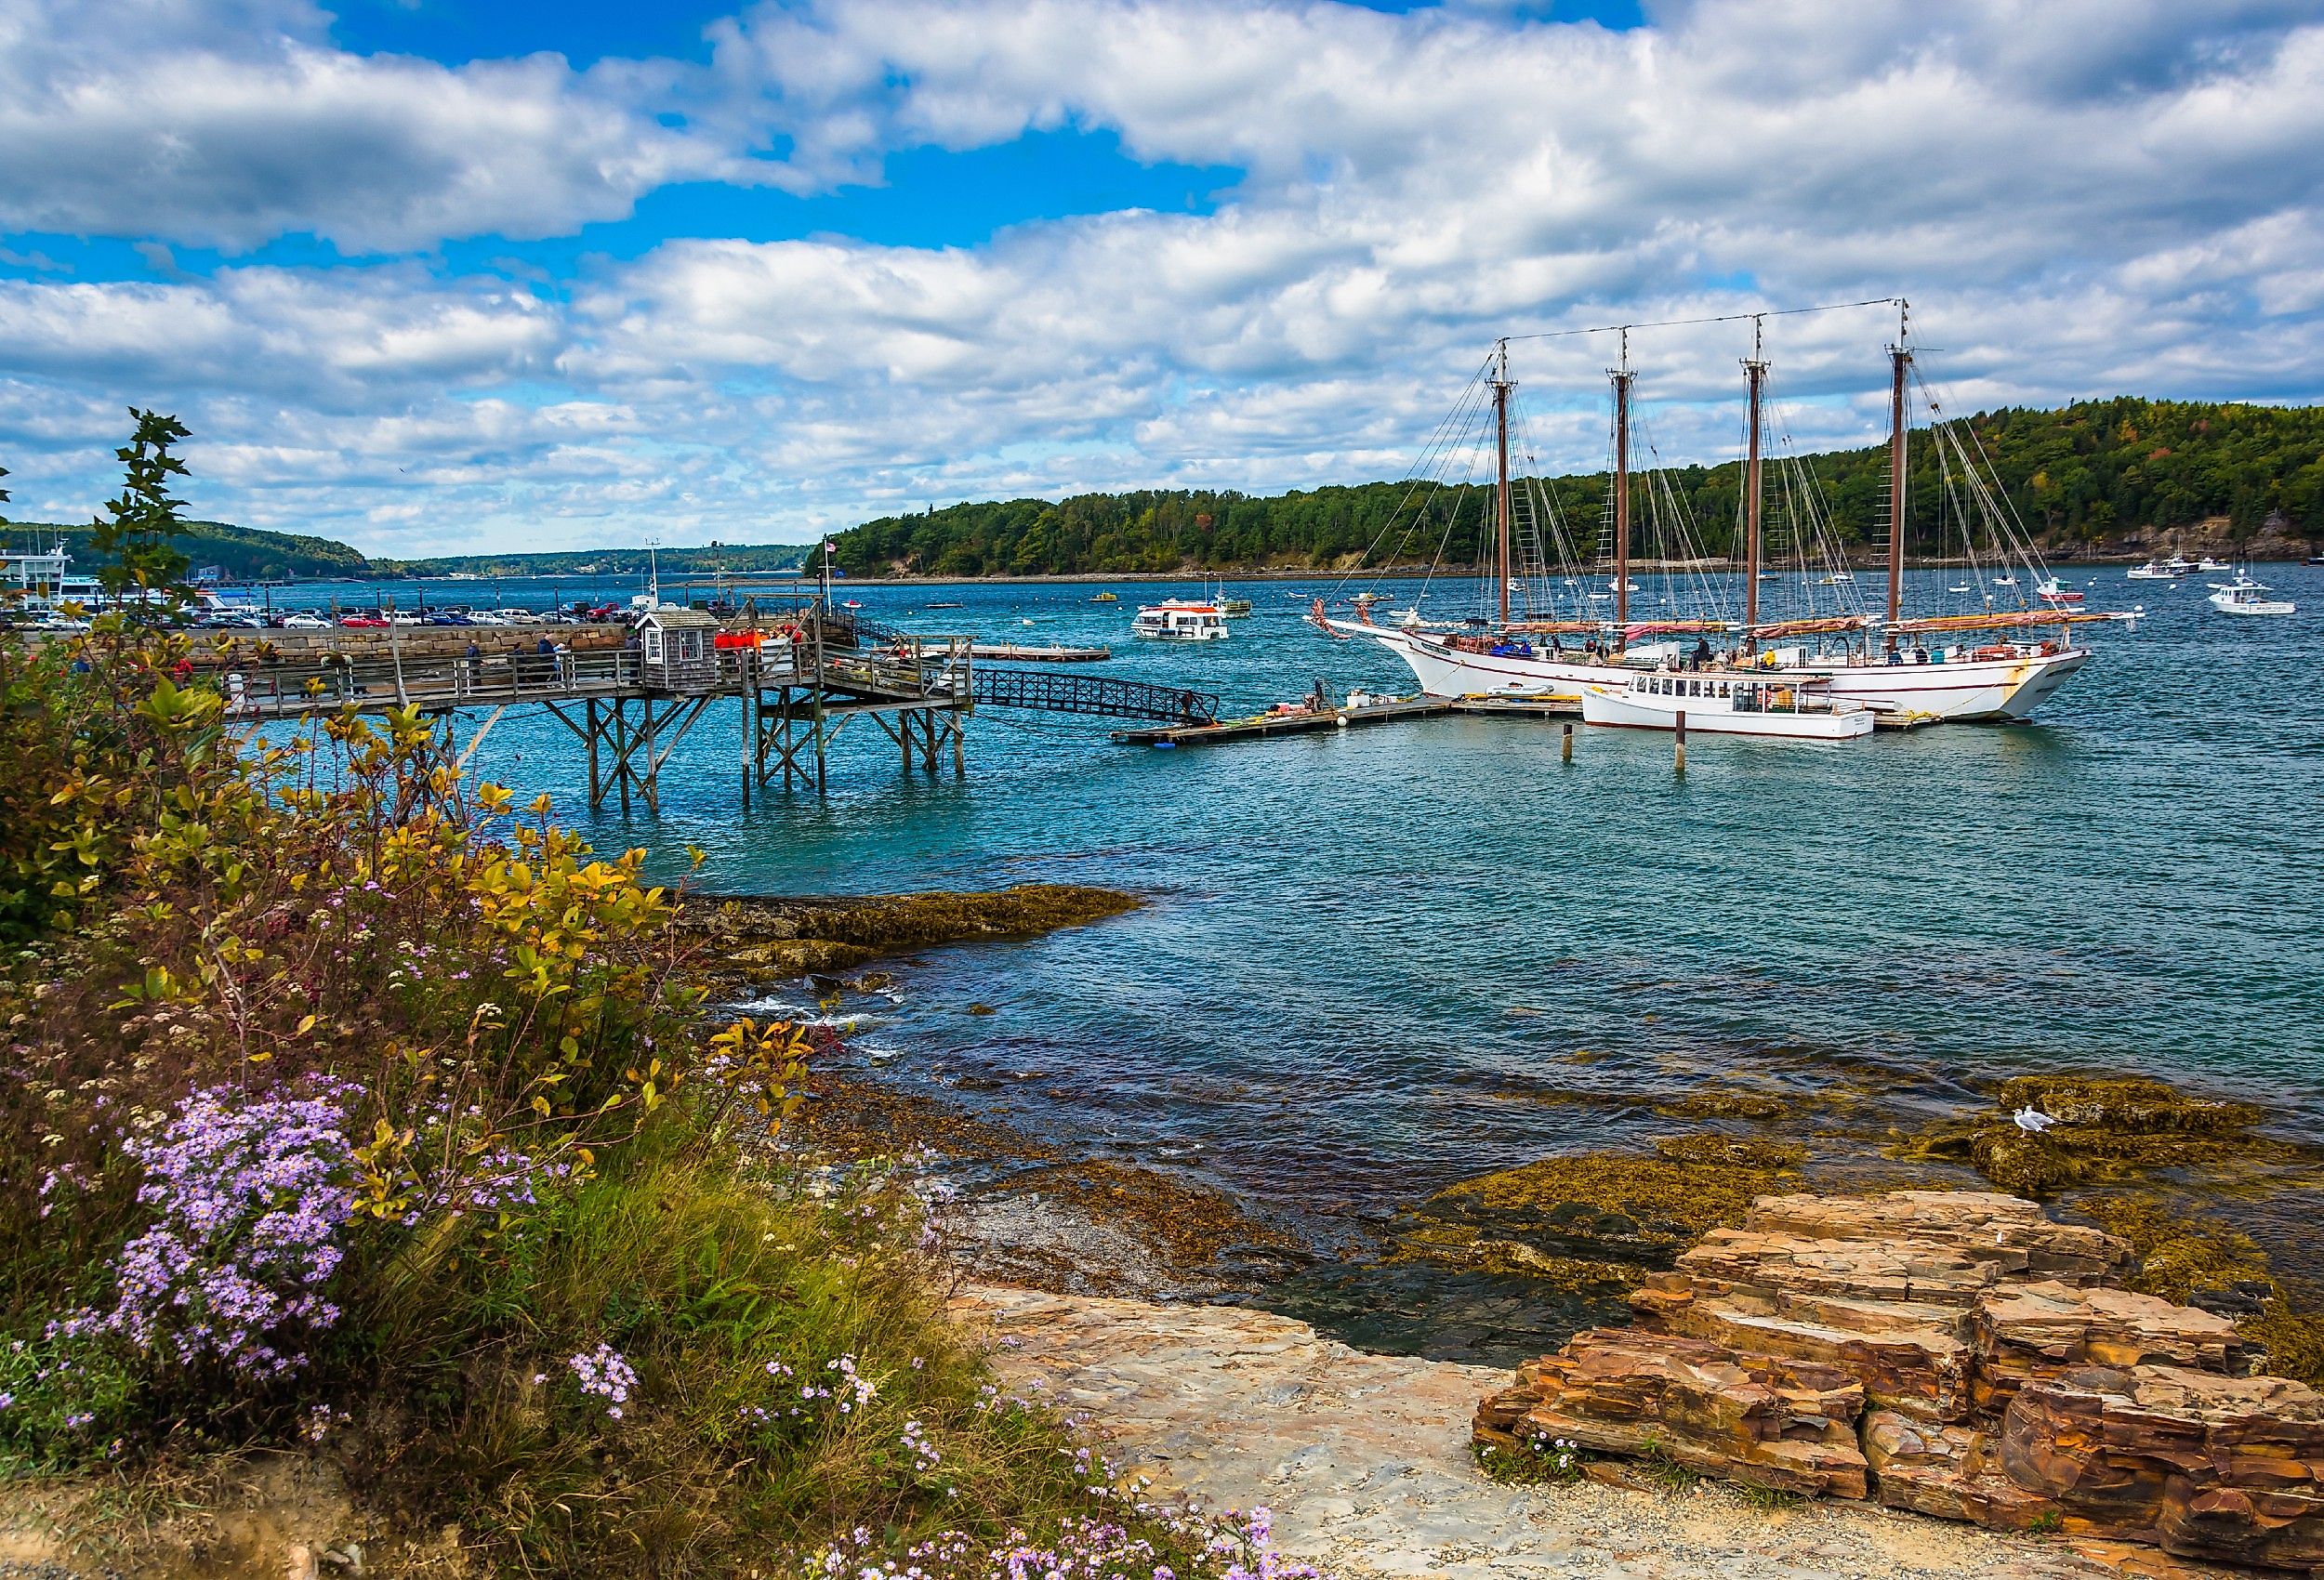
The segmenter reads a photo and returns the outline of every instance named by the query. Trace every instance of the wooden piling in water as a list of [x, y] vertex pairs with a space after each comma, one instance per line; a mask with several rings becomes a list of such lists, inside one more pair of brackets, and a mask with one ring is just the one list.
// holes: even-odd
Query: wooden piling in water
[[1564, 725], [1562, 731], [1561, 757], [1562, 762], [1568, 764], [1572, 761], [1575, 731], [1573, 725], [1569, 722]]
[[1683, 776], [1685, 770], [1686, 757], [1686, 716], [1684, 710], [1678, 710], [1675, 719], [1674, 773]]

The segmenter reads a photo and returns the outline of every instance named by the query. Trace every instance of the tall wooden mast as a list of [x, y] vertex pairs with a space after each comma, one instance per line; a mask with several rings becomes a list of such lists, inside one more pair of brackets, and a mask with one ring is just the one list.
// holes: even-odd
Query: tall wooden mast
[[1512, 507], [1509, 466], [1508, 409], [1512, 385], [1508, 377], [1506, 339], [1497, 343], [1493, 384], [1497, 430], [1496, 549], [1495, 560], [1499, 621], [1504, 627], [1510, 621], [1510, 584], [1512, 573]]
[[[1749, 404], [1749, 429], [1745, 487], [1746, 585], [1745, 623], [1747, 628], [1758, 625], [1758, 594], [1762, 552], [1762, 397], [1767, 364], [1762, 356], [1762, 320], [1754, 318], [1754, 355], [1746, 361]], [[1754, 640], [1748, 628], [1744, 636], [1747, 645]]]
[[1631, 388], [1634, 374], [1629, 369], [1627, 355], [1627, 329], [1622, 330], [1620, 365], [1610, 371], [1615, 395], [1615, 434], [1613, 525], [1615, 543], [1615, 595], [1617, 625], [1627, 625], [1628, 616], [1630, 543], [1629, 429]]
[[1892, 624], [1901, 617], [1908, 466], [1907, 388], [1908, 371], [1913, 358], [1905, 339], [1908, 327], [1908, 304], [1900, 301], [1900, 322], [1897, 341], [1889, 347], [1893, 374], [1892, 388], [1891, 469], [1887, 618]]

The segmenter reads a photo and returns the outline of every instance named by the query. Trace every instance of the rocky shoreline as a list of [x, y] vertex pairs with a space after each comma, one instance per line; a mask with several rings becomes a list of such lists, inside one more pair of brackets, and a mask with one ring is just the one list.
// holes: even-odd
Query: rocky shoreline
[[[2155, 1353], [2226, 1380], [2262, 1351], [2311, 1379], [2324, 1364], [2312, 1286], [2275, 1265], [2247, 1230], [2297, 1217], [2324, 1176], [2324, 1151], [2250, 1104], [2126, 1076], [2053, 1074], [1993, 1084], [1981, 1101], [1898, 1126], [1882, 1071], [1842, 1071], [1804, 1131], [1795, 1104], [1760, 1101], [1748, 1082], [1693, 1092], [1665, 1117], [1697, 1126], [1638, 1152], [1565, 1154], [1438, 1189], [1372, 1229], [1353, 1262], [1298, 1241], [1190, 1172], [1096, 1156], [1072, 1138], [1025, 1132], [962, 1074], [915, 1086], [895, 1072], [829, 1068], [799, 1132], [805, 1144], [864, 1156], [919, 1148], [967, 1186], [944, 1217], [971, 1315], [1070, 1342], [1067, 1404], [1088, 1407], [1130, 1448], [1160, 1440], [1118, 1407], [1169, 1385], [1141, 1356], [1169, 1354], [1196, 1397], [1154, 1407], [1182, 1446], [1220, 1437], [1187, 1426], [1201, 1411], [1232, 1412], [1246, 1382], [1287, 1398], [1314, 1382], [1273, 1376], [1280, 1356], [1409, 1390], [1450, 1413], [1404, 1425], [1426, 1437], [1455, 1515], [1367, 1508], [1365, 1492], [1407, 1475], [1417, 1442], [1349, 1427], [1377, 1464], [1327, 1457], [1314, 1476], [1290, 1478], [1319, 1500], [1307, 1556], [1351, 1573], [1479, 1573], [1862, 1575], [1911, 1572], [1828, 1535], [1870, 1522], [1878, 1549], [1933, 1542], [1931, 1573], [2195, 1573], [2125, 1537], [2161, 1537], [2160, 1494], [2136, 1515], [2115, 1517], [1992, 1481], [2009, 1402], [1989, 1388], [1984, 1409], [1926, 1419], [1840, 1376], [1827, 1432], [1856, 1468], [1789, 1480], [1698, 1448], [1690, 1468], [1670, 1421], [1644, 1477], [1617, 1463], [1624, 1444], [1606, 1440], [1583, 1488], [1493, 1489], [1459, 1451], [1478, 1397], [1506, 1390], [1508, 1372], [1464, 1363], [1466, 1339], [1407, 1355], [1367, 1352], [1367, 1323], [1395, 1299], [1382, 1274], [1506, 1305], [1485, 1352], [1542, 1354], [1581, 1331], [1579, 1365], [1627, 1376], [1670, 1370], [1676, 1350], [1734, 1340], [1734, 1311], [1686, 1318], [1705, 1247], [1727, 1246], [1773, 1196], [2004, 1184], [2086, 1221], [2054, 1225], [2028, 1202], [1992, 1197], [2046, 1225], [2053, 1244], [2103, 1247], [2087, 1272], [2106, 1293], [2108, 1317], [2159, 1321], [2182, 1347]], [[1176, 1483], [1230, 1500], [1277, 1495], [1302, 1446], [1278, 1434], [1269, 1467], [1205, 1452]], [[1809, 1508], [1770, 1508], [1761, 1494], [1697, 1494], [1645, 1515], [1628, 1501], [1672, 1465], [1825, 1497]], [[857, 970], [882, 952], [870, 932], [821, 921], [816, 901], [726, 914], [802, 927], [775, 942], [845, 945], [819, 960], [832, 970]], [[1575, 1498], [1613, 1500], [1585, 1512], [1590, 1528], [1648, 1532], [1618, 1552], [1565, 1531]], [[2305, 1548], [2170, 1536], [2179, 1551], [2261, 1559]], [[1535, 1367], [1530, 1403], [1498, 1424], [1480, 1415], [1479, 1440], [1497, 1447], [1519, 1441], [1510, 1422], [1545, 1405], [1546, 1372]], [[1933, 1534], [1920, 1513], [1981, 1519], [2022, 1535]], [[1886, 1515], [1824, 1508], [1831, 1494], [1917, 1512], [1909, 1537]], [[2027, 1362], [2006, 1392], [2048, 1401], [2063, 1384]], [[1330, 1277], [1348, 1281], [1337, 1311], [1293, 1291]], [[1982, 1373], [1964, 1362], [1956, 1390], [2007, 1370], [1994, 1350]], [[1135, 902], [1066, 903], [1058, 915], [1098, 917]], [[984, 915], [986, 897], [951, 897], [932, 910]], [[2059, 1122], [2046, 1132], [2025, 1130], [2011, 1115], [2028, 1107]], [[2062, 1424], [2111, 1407], [2086, 1399], [2060, 1408]], [[1684, 1366], [1745, 1364], [1731, 1345]], [[1641, 1569], [1639, 1556], [1691, 1553], [1695, 1560]], [[851, 982], [825, 975], [811, 981], [843, 1000]], [[1341, 1524], [1351, 1508], [1367, 1534], [1351, 1547]], [[1004, 1343], [998, 1363], [1014, 1376], [1025, 1360]], [[1819, 1556], [1797, 1546], [1803, 1525], [1816, 1527]], [[2041, 1295], [2030, 1322], [2063, 1320]]]
[[1756, 1498], [1701, 1481], [1676, 1487], [1613, 1474], [1560, 1484], [1512, 1487], [1481, 1476], [1469, 1452], [1467, 1417], [1479, 1395], [1505, 1385], [1508, 1374], [1491, 1368], [1369, 1354], [1322, 1336], [1303, 1323], [1244, 1308], [1053, 1294], [971, 1284], [955, 1299], [956, 1315], [990, 1332], [997, 1375], [1016, 1394], [1085, 1415], [1119, 1463], [1153, 1478], [1157, 1491], [1220, 1508], [1268, 1507], [1282, 1548], [1343, 1580], [2093, 1580], [2129, 1573], [2196, 1580], [2225, 1573], [2196, 1565], [2152, 1564], [2144, 1549], [2092, 1538], [1997, 1533], [1850, 1504]]

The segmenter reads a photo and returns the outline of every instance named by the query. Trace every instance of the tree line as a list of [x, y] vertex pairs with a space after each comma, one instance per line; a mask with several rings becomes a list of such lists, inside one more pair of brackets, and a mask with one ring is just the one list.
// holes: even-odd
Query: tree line
[[[1375, 482], [1260, 495], [1232, 491], [1146, 489], [1066, 497], [972, 503], [874, 520], [838, 535], [838, 561], [851, 575], [1096, 573], [1477, 561], [1490, 533], [1491, 489], [1416, 489], [1408, 482]], [[2271, 527], [2297, 539], [2324, 539], [2324, 408], [2143, 400], [2124, 397], [2047, 410], [2015, 407], [1977, 414], [1966, 422], [2020, 520], [2050, 548], [2093, 548], [2140, 531], [2181, 528], [2224, 517], [2231, 541], [2248, 542]], [[1802, 456], [1842, 544], [1886, 541], [1888, 447], [1882, 445]], [[1660, 476], [1702, 552], [1725, 555], [1736, 549], [1743, 481], [1740, 462], [1666, 469]], [[1908, 475], [1907, 544], [1937, 554], [1948, 503], [1937, 445], [1916, 430]], [[1611, 490], [1604, 471], [1531, 481], [1555, 500], [1580, 554], [1594, 552]], [[1772, 467], [1764, 487], [1770, 514], [1779, 510], [1780, 478]], [[1646, 520], [1645, 483], [1634, 481], [1633, 519]]]

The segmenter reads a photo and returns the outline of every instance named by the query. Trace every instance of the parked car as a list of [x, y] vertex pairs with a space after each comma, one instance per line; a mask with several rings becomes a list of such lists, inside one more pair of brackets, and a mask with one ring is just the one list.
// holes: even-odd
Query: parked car
[[469, 614], [454, 612], [437, 612], [428, 615], [426, 623], [432, 626], [456, 626], [465, 627], [476, 624]]
[[520, 608], [502, 608], [493, 612], [499, 624], [509, 625], [526, 625], [536, 623], [540, 617], [535, 612]]
[[300, 612], [287, 614], [282, 617], [280, 623], [282, 628], [288, 630], [327, 630], [332, 628], [332, 623], [327, 619], [314, 613]]
[[360, 613], [341, 615], [337, 624], [343, 628], [384, 629], [389, 627], [390, 622], [383, 616]]

